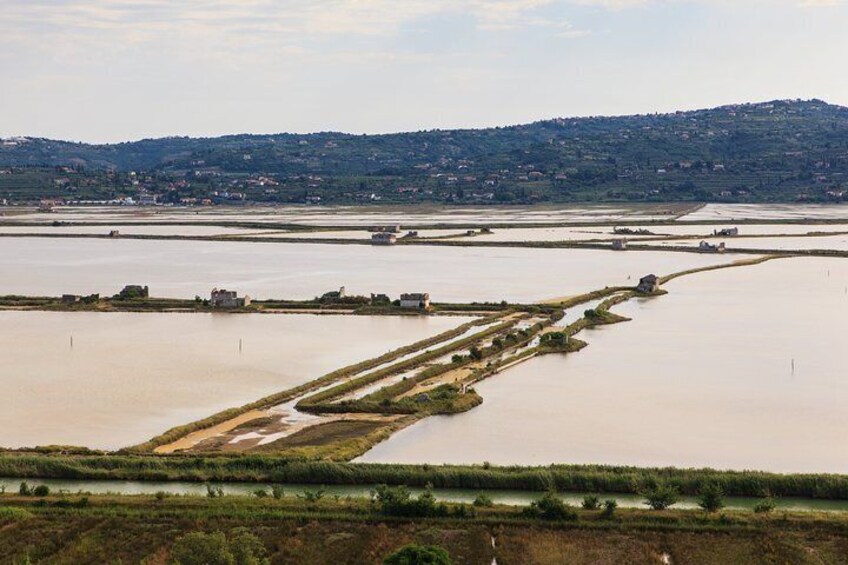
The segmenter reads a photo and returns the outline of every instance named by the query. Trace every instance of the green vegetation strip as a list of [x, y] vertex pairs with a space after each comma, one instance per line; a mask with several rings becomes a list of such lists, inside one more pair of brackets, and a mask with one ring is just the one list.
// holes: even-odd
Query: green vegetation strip
[[183, 455], [168, 456], [116, 455], [49, 455], [30, 453], [6, 452], [0, 456], [0, 476], [29, 478], [151, 480], [214, 481], [239, 481], [269, 483], [294, 483], [336, 485], [370, 485], [383, 483], [397, 485], [424, 486], [429, 483], [438, 488], [479, 489], [508, 489], [532, 491], [544, 491], [553, 487], [560, 491], [612, 493], [639, 493], [643, 485], [654, 481], [672, 485], [685, 495], [696, 495], [703, 484], [719, 484], [727, 496], [759, 497], [767, 492], [775, 496], [848, 500], [848, 475], [824, 474], [782, 474], [753, 471], [724, 471], [708, 469], [644, 468], [625, 466], [581, 465], [521, 466], [460, 465], [397, 465], [298, 460], [270, 456], [244, 455], [206, 457]]
[[422, 364], [474, 343], [488, 336], [502, 332], [515, 324], [517, 320], [501, 322], [492, 327], [457, 341], [380, 370], [349, 381], [301, 400], [297, 405], [297, 409], [310, 412], [335, 411], [332, 406], [326, 406], [325, 403], [363, 387], [388, 377], [416, 367]]

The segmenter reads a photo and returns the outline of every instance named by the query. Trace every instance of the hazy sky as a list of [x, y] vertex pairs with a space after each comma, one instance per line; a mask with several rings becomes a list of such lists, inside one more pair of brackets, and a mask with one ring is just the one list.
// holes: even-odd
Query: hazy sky
[[116, 141], [168, 135], [213, 135], [242, 132], [321, 131], [377, 132], [511, 124], [558, 116], [645, 113], [778, 98], [818, 98], [848, 106], [848, 0], [85, 0], [0, 0], [0, 136], [28, 135], [87, 141]]

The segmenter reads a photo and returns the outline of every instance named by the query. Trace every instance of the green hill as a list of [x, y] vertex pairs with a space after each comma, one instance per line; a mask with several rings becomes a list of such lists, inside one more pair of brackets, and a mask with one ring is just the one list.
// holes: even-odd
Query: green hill
[[777, 101], [657, 115], [610, 117], [560, 118], [523, 125], [485, 129], [441, 130], [379, 135], [354, 135], [341, 133], [236, 135], [214, 138], [165, 138], [107, 145], [95, 145], [29, 138], [0, 142], [0, 197], [21, 200], [43, 197], [100, 198], [133, 195], [141, 188], [162, 195], [162, 200], [173, 201], [188, 197], [213, 197], [219, 201], [246, 201], [295, 202], [416, 202], [515, 203], [589, 201], [721, 201], [736, 202], [841, 200], [848, 166], [848, 108], [812, 101]]

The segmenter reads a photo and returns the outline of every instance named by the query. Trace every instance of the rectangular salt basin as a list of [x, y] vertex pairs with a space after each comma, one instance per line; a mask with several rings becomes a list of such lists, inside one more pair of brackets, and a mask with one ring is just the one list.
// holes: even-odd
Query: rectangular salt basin
[[484, 404], [464, 414], [427, 419], [393, 436], [364, 455], [361, 461], [403, 463], [471, 463], [524, 464], [585, 463], [768, 470], [782, 472], [846, 472], [848, 465], [845, 431], [848, 427], [848, 360], [840, 343], [848, 331], [848, 261], [839, 259], [797, 258], [775, 260], [760, 265], [701, 273], [669, 282], [669, 295], [627, 303], [616, 310], [634, 321], [581, 334], [590, 346], [577, 354], [537, 358], [476, 385]]
[[[677, 236], [694, 235], [708, 236], [719, 230], [729, 227], [734, 227], [732, 223], [727, 225], [723, 224], [705, 225], [659, 225], [627, 226], [634, 230], [642, 228], [650, 231], [654, 235], [626, 234], [616, 234], [613, 226], [560, 227], [534, 228], [497, 228], [490, 234], [481, 234], [465, 241], [512, 242], [598, 240], [611, 240], [617, 238], [625, 238], [632, 241], [637, 241], [641, 239], [671, 235]], [[802, 235], [812, 232], [848, 232], [848, 224], [805, 224], [761, 225], [739, 225], [741, 235], [782, 234]]]
[[151, 296], [185, 298], [207, 296], [212, 287], [222, 287], [258, 298], [284, 298], [309, 299], [345, 285], [349, 294], [386, 293], [394, 297], [404, 292], [429, 292], [435, 302], [493, 301], [528, 302], [579, 294], [607, 286], [635, 284], [646, 273], [661, 275], [692, 268], [731, 262], [733, 257], [666, 252], [618, 252], [602, 250], [409, 246], [385, 247], [354, 245], [282, 243], [29, 238], [0, 238], [0, 294], [55, 296], [65, 293], [112, 295], [128, 284], [150, 285]]
[[34, 212], [21, 214], [18, 210], [9, 209], [9, 219], [51, 222], [56, 220], [79, 221], [85, 220], [158, 221], [242, 221], [315, 225], [382, 225], [462, 224], [483, 222], [521, 224], [540, 222], [617, 220], [622, 218], [647, 220], [673, 218], [689, 206], [684, 204], [632, 205], [590, 205], [518, 206], [445, 206], [416, 204], [409, 206], [318, 206], [240, 207], [185, 208], [141, 207], [58, 207], [54, 213], [42, 213]]
[[5, 226], [0, 222], [0, 234], [30, 234], [34, 233], [56, 235], [90, 234], [95, 235], [109, 235], [112, 230], [119, 231], [121, 235], [159, 235], [198, 236], [234, 235], [252, 235], [264, 233], [260, 230], [239, 228], [201, 225], [148, 225], [106, 224], [95, 226], [53, 226], [49, 225], [17, 226]]
[[[848, 235], [844, 234], [830, 235], [799, 237], [767, 237], [757, 238], [735, 237], [714, 237], [704, 238], [711, 244], [725, 243], [727, 251], [731, 252], [735, 249], [776, 250], [787, 251], [822, 250], [848, 251]], [[685, 240], [666, 240], [652, 243], [664, 246], [698, 247], [700, 241], [691, 239]]]
[[114, 449], [140, 443], [174, 426], [200, 419], [227, 408], [238, 406], [303, 383], [337, 369], [441, 333], [470, 320], [462, 317], [392, 317], [230, 314], [5, 312], [0, 312], [0, 388], [0, 447], [18, 447], [55, 444]]
[[848, 219], [848, 206], [841, 204], [706, 204], [698, 210], [680, 217], [679, 220], [694, 221], [698, 220], [719, 221], [731, 221], [735, 219], [773, 220], [790, 219], [794, 220], [813, 219]]

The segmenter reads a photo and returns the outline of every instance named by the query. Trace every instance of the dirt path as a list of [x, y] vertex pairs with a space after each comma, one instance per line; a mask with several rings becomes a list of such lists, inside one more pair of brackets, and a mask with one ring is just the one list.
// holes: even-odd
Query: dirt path
[[266, 417], [269, 413], [255, 409], [213, 426], [193, 432], [171, 443], [156, 447], [153, 451], [158, 454], [169, 454], [174, 452], [188, 449], [209, 438], [223, 434], [247, 422], [260, 418]]

